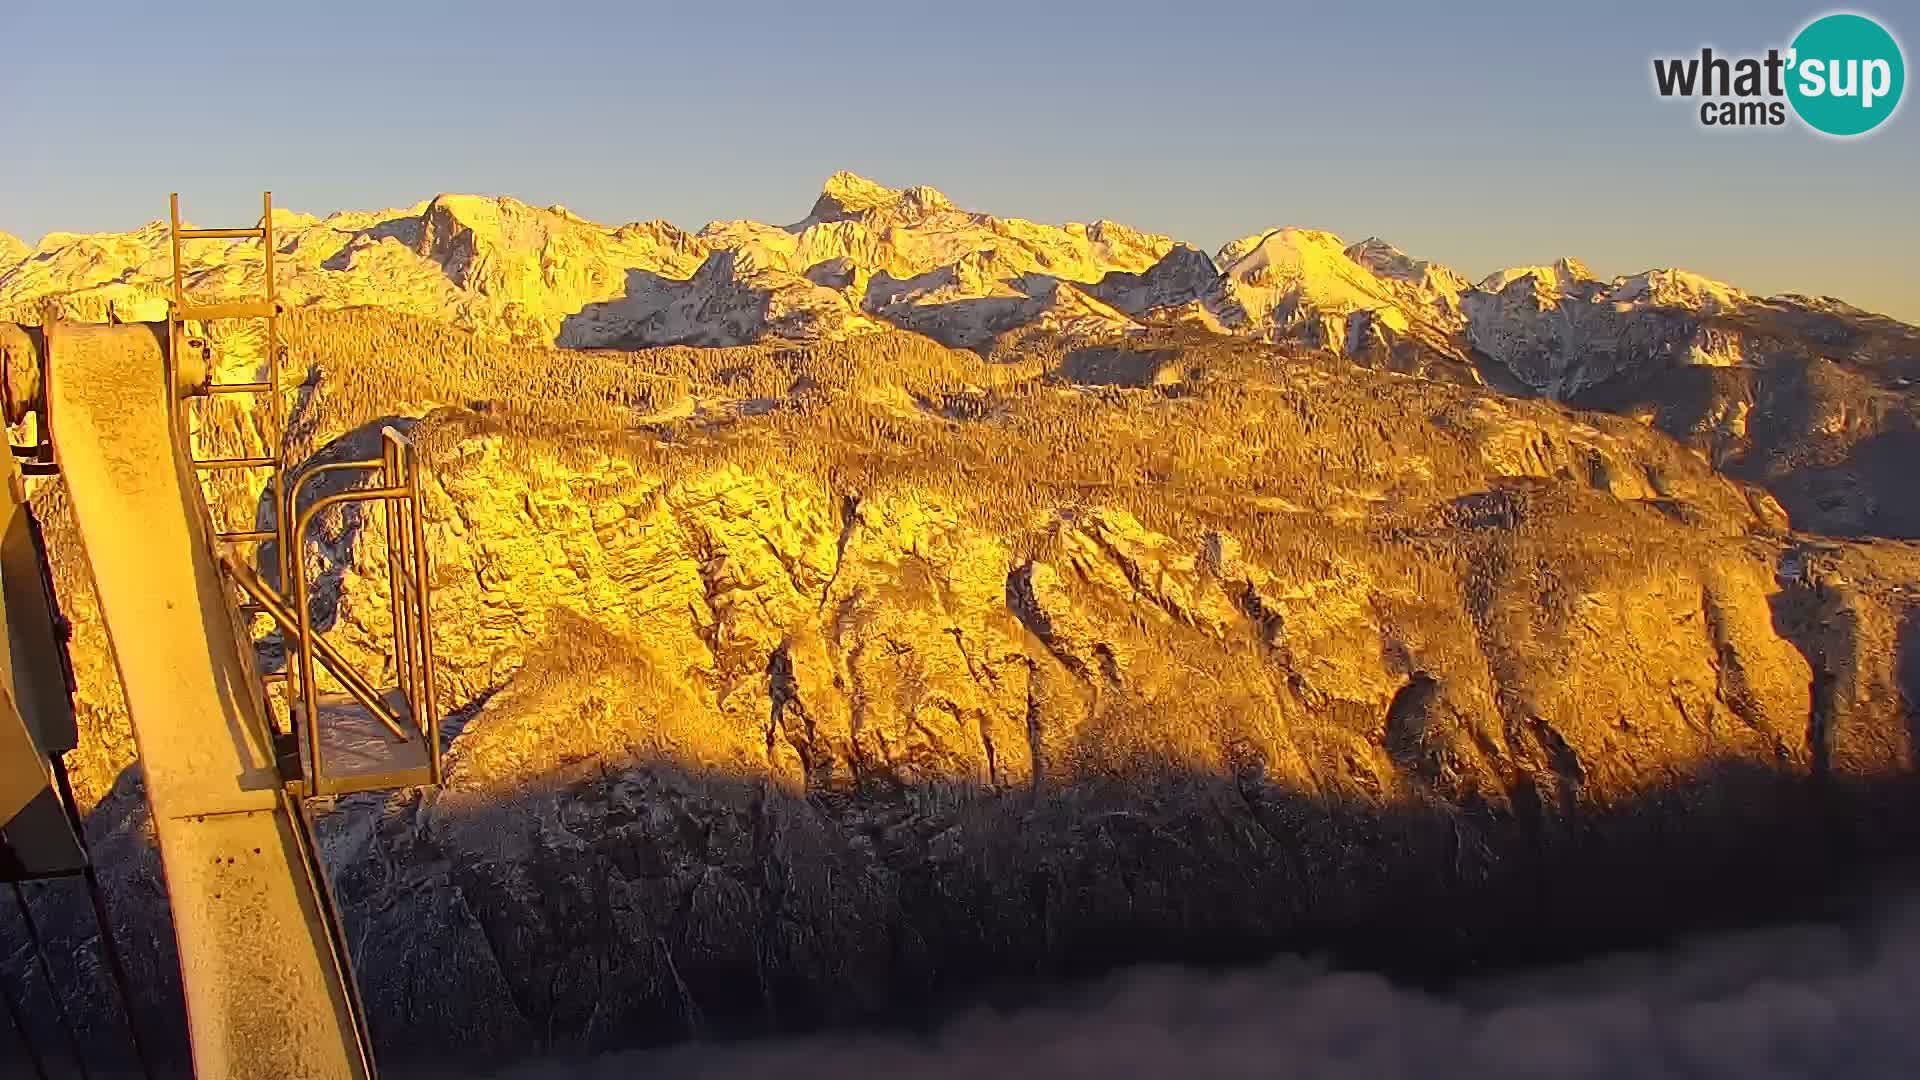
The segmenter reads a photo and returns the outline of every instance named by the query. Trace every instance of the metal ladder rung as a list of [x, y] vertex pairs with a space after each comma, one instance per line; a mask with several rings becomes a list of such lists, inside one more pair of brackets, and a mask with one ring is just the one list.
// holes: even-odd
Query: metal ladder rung
[[278, 462], [276, 457], [265, 456], [261, 457], [251, 457], [208, 459], [195, 459], [192, 463], [195, 469], [206, 471], [228, 469], [262, 468], [277, 466]]
[[180, 229], [177, 235], [182, 239], [235, 239], [264, 238], [266, 232], [262, 226], [252, 228], [224, 228]]
[[173, 314], [176, 321], [256, 318], [271, 318], [279, 314], [277, 302], [266, 300], [198, 304], [182, 302], [173, 308]]
[[271, 383], [264, 381], [255, 382], [208, 384], [203, 388], [203, 392], [210, 395], [219, 394], [257, 394], [267, 392], [273, 388]]

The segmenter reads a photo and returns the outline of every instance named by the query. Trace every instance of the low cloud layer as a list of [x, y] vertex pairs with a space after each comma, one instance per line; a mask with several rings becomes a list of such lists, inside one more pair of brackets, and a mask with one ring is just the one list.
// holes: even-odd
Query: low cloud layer
[[1855, 925], [1815, 925], [1709, 936], [1659, 951], [1626, 954], [1535, 974], [1487, 979], [1444, 994], [1408, 988], [1374, 975], [1326, 971], [1299, 959], [1285, 959], [1260, 970], [1226, 974], [1176, 969], [1133, 970], [1049, 1004], [1009, 1013], [983, 1010], [957, 1016], [931, 1037], [883, 1034], [810, 1038], [611, 1055], [585, 1062], [522, 1065], [497, 1074], [500, 1080], [606, 1080], [666, 1076], [715, 1080], [898, 1077], [964, 1080], [1275, 1077], [1386, 1080], [1401, 1077], [1486, 1080], [1511, 1077], [1646, 1078], [1912, 1077], [1920, 1074], [1920, 893], [1907, 891]]

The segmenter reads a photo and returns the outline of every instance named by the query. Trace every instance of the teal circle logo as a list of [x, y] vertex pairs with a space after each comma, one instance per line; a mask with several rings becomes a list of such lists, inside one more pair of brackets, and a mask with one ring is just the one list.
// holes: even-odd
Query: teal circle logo
[[1815, 130], [1835, 137], [1857, 136], [1875, 129], [1895, 112], [1904, 88], [1904, 59], [1897, 40], [1875, 20], [1857, 14], [1839, 13], [1819, 17], [1800, 31], [1791, 44], [1788, 98], [1799, 117]]

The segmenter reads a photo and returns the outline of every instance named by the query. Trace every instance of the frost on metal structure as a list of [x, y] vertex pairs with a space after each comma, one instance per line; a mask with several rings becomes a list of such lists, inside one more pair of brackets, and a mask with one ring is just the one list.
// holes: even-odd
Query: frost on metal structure
[[319, 1080], [370, 1077], [372, 1065], [348, 962], [303, 810], [283, 787], [248, 639], [239, 625], [216, 559], [214, 536], [191, 464], [180, 452], [164, 325], [62, 326], [49, 327], [49, 405], [54, 446], [70, 495], [129, 708], [173, 909], [196, 1075], [203, 1080], [231, 1077]]

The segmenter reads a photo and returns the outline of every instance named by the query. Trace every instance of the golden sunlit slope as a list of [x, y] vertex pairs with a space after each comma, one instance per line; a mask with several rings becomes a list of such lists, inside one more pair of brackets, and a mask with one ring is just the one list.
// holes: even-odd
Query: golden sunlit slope
[[[1103, 371], [1163, 370], [1136, 389], [1069, 381], [1075, 354], [996, 364], [904, 334], [802, 348], [581, 353], [492, 345], [444, 327], [365, 312], [298, 315], [290, 334], [316, 367], [296, 414], [293, 438], [303, 455], [382, 417], [424, 416], [414, 431], [434, 460], [430, 529], [441, 588], [448, 704], [458, 706], [509, 680], [562, 611], [690, 666], [661, 676], [723, 716], [739, 707], [758, 746], [774, 691], [765, 674], [786, 640], [833, 639], [857, 596], [919, 627], [902, 637], [925, 649], [956, 632], [998, 656], [1060, 665], [1064, 683], [1124, 679], [1130, 655], [1156, 671], [1137, 709], [1206, 701], [1212, 685], [1230, 699], [1207, 708], [1243, 711], [1256, 684], [1315, 709], [1350, 706], [1378, 721], [1416, 670], [1445, 690], [1434, 705], [1499, 726], [1497, 702], [1517, 695], [1481, 681], [1504, 664], [1509, 678], [1562, 678], [1562, 662], [1532, 655], [1541, 614], [1618, 608], [1613, 590], [1654, 588], [1650, 602], [1703, 618], [1700, 664], [1720, 665], [1720, 621], [1772, 592], [1779, 512], [1764, 495], [1723, 480], [1697, 458], [1636, 424], [1404, 377], [1356, 372], [1264, 347], [1210, 341], [1107, 354]], [[378, 665], [380, 575], [325, 571], [345, 644]], [[1803, 660], [1778, 644], [1777, 734], [1764, 753], [1810, 754]], [[1514, 623], [1474, 582], [1551, 566], [1552, 588], [1514, 593]], [[378, 566], [372, 539], [348, 530], [315, 551], [325, 564]], [[1198, 665], [1230, 664], [1209, 677], [1166, 663], [1166, 640], [1184, 641]], [[1100, 619], [1125, 611], [1135, 629], [1110, 641]], [[1288, 644], [1284, 633], [1319, 623], [1332, 637]], [[960, 618], [956, 574], [967, 579], [977, 609]], [[1048, 640], [1074, 625], [1090, 638], [1070, 645]], [[1710, 741], [1660, 767], [1714, 751]]]
[[[345, 802], [322, 822], [376, 1033], [389, 1048], [493, 1054], [557, 1045], [619, 1045], [689, 1033], [869, 1016], [896, 1002], [1083, 961], [1268, 948], [1304, 936], [1478, 955], [1524, 935], [1627, 930], [1692, 906], [1758, 901], [1848, 843], [1891, 845], [1907, 815], [1850, 799], [1910, 775], [1920, 652], [1920, 563], [1909, 545], [1797, 538], [1773, 499], [1635, 420], [1357, 366], [1331, 353], [1173, 330], [1097, 346], [1038, 340], [985, 357], [894, 329], [842, 341], [611, 352], [504, 344], [435, 322], [361, 308], [288, 317], [294, 456], [355, 457], [383, 423], [405, 426], [423, 449], [442, 703], [457, 711], [444, 790]], [[78, 778], [103, 831], [138, 832], [124, 721], [55, 484], [38, 492], [75, 636], [87, 746]], [[328, 638], [371, 673], [390, 667], [381, 533], [353, 513], [329, 516], [302, 555]], [[137, 859], [110, 879], [116, 911], [154, 927], [152, 878]], [[208, 448], [252, 445], [254, 417], [238, 409], [199, 416]], [[421, 979], [454, 971], [465, 989], [460, 1010], [414, 1011]], [[247, 513], [253, 492], [218, 492], [222, 512]], [[163, 964], [143, 994], [169, 993]]]

